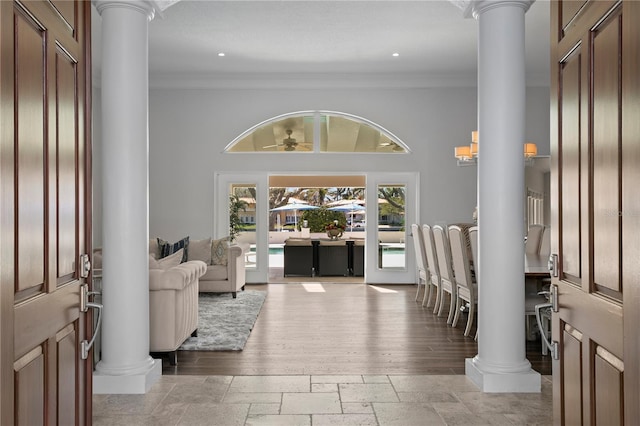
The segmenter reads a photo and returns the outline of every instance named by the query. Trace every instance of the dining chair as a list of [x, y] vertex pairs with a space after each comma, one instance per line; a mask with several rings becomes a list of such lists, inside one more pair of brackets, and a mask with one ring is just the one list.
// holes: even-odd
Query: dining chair
[[[474, 226], [469, 228], [469, 241], [471, 249], [472, 260], [476, 283], [479, 283], [479, 273], [478, 250], [478, 226]], [[475, 341], [476, 339], [477, 341], [479, 332], [479, 327], [476, 327]]]
[[436, 314], [439, 308], [441, 299], [441, 284], [440, 275], [432, 229], [430, 225], [425, 224], [422, 228], [423, 240], [424, 240], [427, 265], [427, 270], [429, 275], [429, 279], [427, 282], [427, 286], [434, 287], [428, 291], [428, 298], [426, 298], [427, 294], [426, 292], [423, 301], [423, 306], [429, 306], [431, 302], [432, 296], [435, 292], [435, 300], [433, 313]]
[[533, 224], [528, 226], [529, 227], [525, 244], [525, 254], [537, 254], [539, 253], [542, 236], [544, 229], [544, 225]]
[[455, 307], [457, 296], [457, 287], [455, 283], [454, 273], [452, 267], [451, 251], [447, 231], [442, 226], [437, 225], [432, 228], [440, 274], [441, 288], [441, 297], [438, 315], [441, 315], [444, 309], [444, 299], [445, 293], [449, 293], [449, 314], [447, 320], [447, 324], [452, 324], [454, 316]]
[[547, 226], [545, 226], [543, 232], [540, 245], [539, 252], [540, 255], [549, 256], [549, 255], [551, 251], [550, 244], [550, 240], [551, 228]]
[[415, 300], [418, 302], [421, 286], [424, 286], [425, 295], [422, 298], [426, 297], [426, 292], [431, 288], [427, 284], [427, 277], [428, 277], [425, 254], [425, 250], [422, 232], [418, 224], [412, 224], [411, 226], [416, 262], [418, 273], [417, 290]]
[[463, 336], [468, 336], [474, 321], [478, 300], [478, 290], [477, 283], [472, 280], [471, 269], [467, 249], [468, 239], [466, 234], [461, 227], [452, 224], [448, 229], [455, 284], [456, 286], [456, 298], [455, 313], [452, 326], [456, 328], [460, 315], [461, 311], [464, 306], [465, 302], [469, 302], [469, 309], [467, 322]]

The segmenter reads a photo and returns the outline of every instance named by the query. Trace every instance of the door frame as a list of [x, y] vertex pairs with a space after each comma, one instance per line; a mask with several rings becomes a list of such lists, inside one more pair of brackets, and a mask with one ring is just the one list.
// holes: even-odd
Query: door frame
[[[366, 238], [365, 255], [365, 282], [375, 284], [414, 284], [416, 279], [415, 262], [412, 244], [407, 244], [409, 233], [408, 224], [417, 223], [419, 215], [419, 180], [420, 176], [418, 172], [399, 173], [393, 172], [310, 172], [304, 173], [285, 171], [281, 172], [248, 173], [236, 172], [215, 172], [214, 177], [214, 233], [213, 238], [220, 238], [228, 235], [229, 224], [228, 209], [229, 184], [256, 184], [257, 207], [256, 212], [256, 245], [257, 261], [256, 268], [247, 270], [246, 283], [268, 283], [268, 213], [268, 209], [260, 206], [268, 206], [269, 177], [274, 176], [364, 176], [366, 181], [365, 191], [366, 199], [377, 199], [377, 186], [383, 184], [397, 184], [406, 186], [405, 225], [405, 268], [384, 270], [378, 268], [377, 261], [378, 248], [376, 242], [378, 238], [378, 227], [367, 227], [365, 233]], [[377, 203], [366, 205], [366, 217], [378, 217]]]

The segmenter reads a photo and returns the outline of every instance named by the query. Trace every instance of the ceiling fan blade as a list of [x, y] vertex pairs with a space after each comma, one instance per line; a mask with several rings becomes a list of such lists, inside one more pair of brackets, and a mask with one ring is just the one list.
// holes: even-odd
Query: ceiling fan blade
[[277, 144], [273, 144], [275, 145], [269, 145], [261, 147], [264, 149], [273, 148], [278, 147], [283, 145]]

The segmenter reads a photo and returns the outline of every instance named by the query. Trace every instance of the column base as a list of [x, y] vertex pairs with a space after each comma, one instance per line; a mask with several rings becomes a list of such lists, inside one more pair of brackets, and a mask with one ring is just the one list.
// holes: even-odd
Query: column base
[[146, 372], [128, 375], [108, 375], [94, 371], [93, 376], [93, 394], [144, 394], [148, 392], [152, 385], [156, 383], [162, 375], [162, 360], [154, 359], [153, 364]]
[[541, 375], [532, 369], [523, 372], [501, 373], [486, 372], [480, 369], [475, 363], [473, 358], [467, 358], [465, 361], [465, 374], [482, 392], [489, 393], [541, 393]]

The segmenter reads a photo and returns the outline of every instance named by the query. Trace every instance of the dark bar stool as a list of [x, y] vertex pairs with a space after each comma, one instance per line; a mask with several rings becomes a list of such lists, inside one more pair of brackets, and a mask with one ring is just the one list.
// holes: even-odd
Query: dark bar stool
[[345, 240], [339, 240], [335, 241], [331, 240], [320, 240], [318, 247], [318, 260], [319, 276], [349, 276], [349, 258], [347, 245]]
[[351, 265], [353, 276], [364, 276], [364, 256], [365, 240], [354, 240], [352, 250], [352, 265]]
[[314, 276], [315, 272], [314, 267], [314, 248], [310, 239], [290, 239], [285, 240], [284, 251], [284, 276]]

